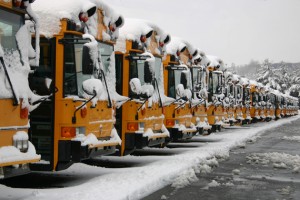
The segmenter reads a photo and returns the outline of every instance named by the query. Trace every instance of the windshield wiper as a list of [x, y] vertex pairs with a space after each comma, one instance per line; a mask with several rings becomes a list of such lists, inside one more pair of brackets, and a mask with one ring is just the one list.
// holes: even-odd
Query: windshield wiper
[[163, 106], [162, 101], [160, 94], [158, 83], [156, 78], [153, 80], [155, 81], [158, 92], [159, 98], [159, 107], [162, 107]]
[[4, 61], [3, 57], [0, 57], [0, 61], [4, 69], [6, 77], [7, 77], [9, 84], [12, 90], [13, 98], [13, 105], [15, 106], [19, 104], [19, 102], [16, 96], [15, 90], [14, 89], [9, 75], [5, 64]]
[[107, 82], [105, 77], [104, 72], [101, 68], [100, 71], [102, 73], [102, 77], [103, 77], [106, 88], [106, 90], [108, 97], [108, 108], [112, 108], [112, 104], [109, 91], [108, 92], [108, 87]]

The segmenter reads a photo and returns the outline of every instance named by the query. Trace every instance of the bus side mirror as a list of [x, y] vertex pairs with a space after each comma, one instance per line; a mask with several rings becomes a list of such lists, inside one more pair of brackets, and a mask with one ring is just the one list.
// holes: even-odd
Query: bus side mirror
[[144, 66], [144, 79], [145, 83], [152, 83], [153, 77], [153, 73], [151, 69], [150, 68], [149, 62], [147, 61], [145, 61]]
[[87, 79], [89, 80], [85, 80], [82, 85], [83, 91], [87, 94], [92, 96], [96, 95], [94, 96], [98, 95], [98, 96], [103, 92], [104, 88], [102, 83], [101, 80], [97, 79]]
[[91, 59], [90, 52], [90, 48], [86, 46], [83, 46], [82, 61], [82, 73], [85, 74], [89, 75], [93, 74], [94, 64], [93, 60]]
[[188, 83], [187, 79], [186, 74], [182, 72], [181, 74], [180, 83], [181, 84], [183, 85], [184, 89], [187, 89], [187, 81]]

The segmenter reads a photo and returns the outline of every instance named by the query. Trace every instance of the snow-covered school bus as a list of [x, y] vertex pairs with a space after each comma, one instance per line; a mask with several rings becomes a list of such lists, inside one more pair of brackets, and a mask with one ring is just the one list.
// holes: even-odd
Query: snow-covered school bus
[[[30, 104], [41, 98], [33, 93], [29, 88], [28, 81], [28, 75], [30, 68], [30, 61], [36, 65], [36, 60], [30, 58], [38, 58], [38, 43], [35, 52], [30, 43], [31, 30], [38, 35], [38, 31], [35, 32], [38, 28], [38, 20], [31, 8], [32, 1], [25, 0], [13, 1], [0, 0], [0, 112], [0, 179], [23, 174], [29, 172], [29, 163], [40, 161], [40, 156], [36, 154], [34, 147], [28, 139], [29, 118], [29, 112], [35, 107]], [[25, 14], [32, 18], [25, 25]]]
[[140, 149], [149, 146], [164, 146], [166, 139], [170, 135], [164, 124], [163, 104], [164, 102], [162, 71], [161, 65], [164, 45], [169, 42], [170, 36], [162, 32], [159, 28], [147, 21], [134, 19], [125, 19], [126, 23], [120, 30], [120, 36], [117, 41], [115, 47], [116, 78], [117, 92], [122, 95], [130, 97], [130, 101], [126, 102], [121, 108], [117, 110], [118, 131], [122, 139], [122, 143], [119, 154], [121, 156], [129, 154], [136, 149]]
[[208, 95], [207, 111], [208, 121], [212, 128], [213, 133], [217, 130], [221, 131], [221, 127], [226, 125], [227, 127], [228, 123], [224, 122], [225, 113], [223, 101], [225, 96], [225, 80], [223, 71], [221, 71], [221, 68], [223, 68], [223, 62], [220, 58], [213, 56], [209, 55], [205, 55], [201, 61], [202, 65], [206, 66], [207, 75], [206, 76], [206, 80], [208, 88], [207, 89]]
[[238, 75], [234, 74], [233, 77], [234, 83], [234, 87], [235, 107], [235, 112], [234, 116], [235, 116], [236, 123], [241, 125], [243, 122], [245, 118], [243, 116], [243, 106], [244, 108], [243, 101], [243, 87], [241, 83], [241, 77]]
[[261, 109], [259, 103], [259, 93], [260, 91], [258, 87], [258, 83], [256, 81], [252, 80], [249, 81], [250, 85], [250, 101], [251, 103], [250, 112], [252, 120], [254, 123], [260, 120], [260, 111]]
[[224, 113], [224, 122], [231, 125], [235, 122], [234, 113], [234, 86], [232, 82], [232, 76], [233, 76], [232, 72], [225, 71], [224, 74], [224, 88], [225, 86], [224, 94], [225, 96], [222, 103], [223, 103]]
[[165, 109], [165, 123], [167, 128], [170, 132], [170, 139], [174, 141], [192, 138], [198, 131], [196, 126], [192, 121], [193, 116], [192, 109], [192, 86], [191, 73], [188, 65], [191, 65], [192, 58], [198, 53], [195, 50], [189, 43], [181, 39], [182, 38], [172, 37], [171, 43], [167, 45], [167, 53], [166, 58], [163, 63], [164, 65], [164, 85], [166, 94], [169, 98], [173, 98], [173, 102], [170, 103]]
[[265, 92], [266, 92], [265, 96], [266, 110], [266, 114], [265, 112], [266, 119], [264, 120], [268, 121], [275, 120], [276, 116], [275, 118], [275, 101], [276, 97], [274, 93], [273, 93], [271, 88], [265, 86]]
[[196, 54], [193, 58], [192, 60], [193, 62], [191, 67], [190, 67], [192, 78], [192, 99], [193, 97], [192, 112], [193, 116], [192, 121], [196, 126], [198, 130], [199, 134], [201, 134], [206, 135], [211, 133], [212, 126], [208, 124], [207, 113], [207, 107], [206, 107], [208, 103], [207, 100], [208, 95], [207, 94], [207, 73], [206, 66], [202, 65], [201, 61], [205, 55], [206, 54], [198, 49]]
[[251, 123], [252, 117], [251, 119], [250, 110], [251, 105], [250, 94], [250, 86], [249, 79], [247, 78], [242, 77], [240, 80], [240, 84], [241, 82], [243, 92], [242, 93], [242, 103], [243, 105], [242, 112], [244, 120], [243, 120], [242, 124], [247, 124]]
[[38, 94], [49, 96], [43, 101], [39, 102], [39, 107], [30, 114], [30, 139], [42, 157], [40, 162], [31, 165], [32, 170], [52, 171], [66, 169], [74, 163], [95, 156], [115, 153], [116, 146], [120, 145], [121, 141], [114, 127], [115, 121], [115, 106], [114, 95], [112, 87], [109, 73], [111, 69], [110, 63], [114, 63], [113, 58], [113, 44], [112, 39], [116, 34], [118, 28], [123, 22], [122, 17], [116, 15], [102, 1], [94, 0], [89, 1], [83, 0], [54, 0], [50, 1], [38, 0], [33, 8], [40, 17], [41, 24], [40, 51], [40, 64], [38, 68], [32, 68], [34, 72], [29, 79], [31, 89]]

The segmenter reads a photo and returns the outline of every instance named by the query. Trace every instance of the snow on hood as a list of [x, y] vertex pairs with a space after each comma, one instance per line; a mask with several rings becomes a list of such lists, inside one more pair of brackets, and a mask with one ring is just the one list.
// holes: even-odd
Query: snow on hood
[[194, 54], [197, 49], [193, 47], [190, 43], [178, 37], [172, 37], [172, 39], [171, 41], [167, 46], [166, 50], [167, 54], [176, 55], [177, 50], [178, 51], [182, 51], [182, 50], [185, 46], [191, 54]]

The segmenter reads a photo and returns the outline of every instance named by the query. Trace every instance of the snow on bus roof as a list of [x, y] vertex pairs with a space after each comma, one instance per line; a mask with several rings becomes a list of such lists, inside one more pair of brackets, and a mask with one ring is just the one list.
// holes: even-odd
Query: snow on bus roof
[[167, 54], [175, 55], [177, 51], [181, 51], [185, 46], [188, 49], [191, 54], [193, 54], [196, 50], [197, 49], [193, 47], [190, 43], [185, 40], [182, 39], [178, 37], [172, 37], [172, 40], [171, 41], [167, 46], [166, 50]]
[[[37, 0], [32, 6], [35, 13], [39, 16], [40, 20], [40, 25], [41, 33], [47, 37], [51, 37], [56, 34], [60, 32], [60, 19], [67, 19], [72, 21], [77, 24], [80, 24], [79, 15], [82, 12], [87, 12], [91, 9], [95, 7], [104, 10], [104, 23], [108, 24], [110, 21], [114, 22], [118, 20], [121, 16], [113, 11], [110, 7], [101, 0], [50, 0], [52, 1], [44, 0]], [[97, 26], [97, 24], [93, 22], [92, 26]], [[96, 29], [96, 27], [93, 28]]]
[[240, 79], [240, 83], [245, 86], [246, 85], [250, 84], [249, 83], [249, 79], [244, 77], [241, 77]]
[[258, 84], [258, 82], [254, 80], [251, 80], [248, 82], [252, 85], [257, 86]]
[[[128, 40], [137, 41], [139, 41], [141, 36], [141, 35], [145, 35], [145, 36], [151, 32], [151, 31], [155, 31], [157, 34], [159, 42], [160, 41], [165, 41], [168, 36], [170, 40], [170, 36], [165, 31], [155, 24], [149, 21], [141, 19], [127, 18], [125, 20], [126, 22], [122, 28], [120, 30], [120, 38]], [[165, 42], [168, 43], [169, 41]]]
[[206, 56], [210, 62], [210, 66], [216, 66], [221, 65], [223, 61], [219, 58], [217, 56], [207, 55]]
[[240, 77], [239, 75], [235, 74], [232, 75], [232, 80], [235, 81], [239, 81]]

